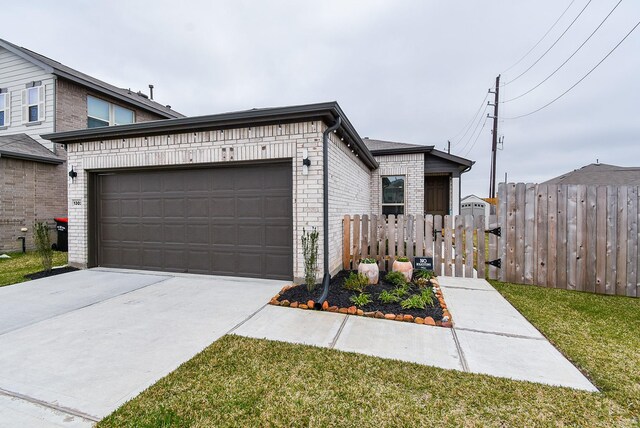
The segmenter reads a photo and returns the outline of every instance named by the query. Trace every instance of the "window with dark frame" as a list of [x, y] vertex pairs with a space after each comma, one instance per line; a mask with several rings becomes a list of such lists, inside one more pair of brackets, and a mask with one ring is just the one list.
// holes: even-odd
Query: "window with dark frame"
[[405, 176], [397, 175], [399, 176], [382, 176], [382, 215], [395, 215], [404, 214], [405, 196], [404, 198], [405, 184]]
[[5, 126], [7, 113], [7, 94], [5, 93], [0, 93], [0, 126]]
[[28, 122], [37, 122], [39, 119], [39, 112], [38, 110], [40, 101], [39, 96], [40, 86], [35, 86], [37, 87], [32, 87], [27, 89], [27, 100]]

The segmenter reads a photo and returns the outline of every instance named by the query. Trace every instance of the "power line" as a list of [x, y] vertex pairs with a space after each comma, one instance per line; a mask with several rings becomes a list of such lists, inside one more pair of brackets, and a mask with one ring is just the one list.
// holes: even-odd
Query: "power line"
[[473, 137], [473, 136], [480, 125], [481, 121], [484, 116], [486, 120], [486, 116], [484, 114], [489, 106], [489, 104], [485, 104], [485, 107], [478, 119], [476, 124], [473, 130], [469, 136], [466, 142], [462, 148], [460, 148], [458, 152], [460, 153], [465, 150], [465, 149], [468, 145]]
[[530, 50], [526, 53], [515, 63], [501, 73], [502, 74], [510, 70], [517, 65], [533, 51], [546, 37], [563, 17], [575, 1], [576, 0], [572, 0], [567, 7], [553, 24], [547, 31]]
[[590, 4], [593, 0], [589, 0], [580, 12], [569, 25], [553, 44], [530, 66], [520, 74], [513, 79], [503, 84], [502, 86], [505, 86], [517, 80], [526, 73], [530, 70], [557, 44], [573, 25], [578, 19]]
[[475, 121], [478, 114], [482, 108], [489, 95], [488, 91], [477, 110], [474, 114], [471, 119], [451, 140], [456, 140], [456, 139], [462, 132], [466, 130], [466, 131], [458, 141], [453, 143], [454, 148], [464, 137], [465, 137], [468, 132], [468, 129], [474, 121]]
[[521, 115], [513, 117], [503, 118], [506, 119], [513, 120], [531, 115], [549, 106], [561, 98], [573, 89], [587, 77], [601, 64], [621, 45], [636, 28], [640, 25], [640, 21], [635, 24], [635, 25], [613, 49], [603, 58], [587, 73], [583, 77], [561, 94], [557, 97], [548, 103], [537, 109], [526, 114]]
[[503, 101], [501, 103], [507, 103], [518, 99], [528, 94], [540, 86], [544, 83], [563, 67], [571, 59], [591, 38], [601, 27], [621, 3], [624, 0], [619, 0], [617, 4], [614, 7], [604, 19], [588, 37], [566, 60], [548, 76], [543, 80], [532, 88], [516, 97]]
[[485, 117], [485, 120], [482, 127], [481, 127], [480, 131], [477, 135], [472, 145], [462, 157], [465, 157], [469, 155], [469, 154], [475, 146], [480, 136], [486, 125], [488, 118], [489, 117]]

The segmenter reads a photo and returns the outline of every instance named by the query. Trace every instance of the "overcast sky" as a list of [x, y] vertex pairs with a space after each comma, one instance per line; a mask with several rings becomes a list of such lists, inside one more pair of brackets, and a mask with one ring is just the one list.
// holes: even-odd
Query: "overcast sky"
[[[412, 1], [157, 1], [93, 1], [15, 1], [3, 5], [1, 37], [113, 84], [147, 92], [149, 83], [155, 84], [155, 99], [187, 115], [200, 115], [262, 107], [338, 101], [362, 137], [446, 147], [447, 140], [453, 141], [452, 153], [475, 160], [473, 170], [463, 176], [463, 194], [488, 195], [492, 121], [484, 121], [484, 106], [472, 121], [498, 74], [502, 73], [501, 101], [511, 99], [534, 87], [561, 65], [590, 35], [620, 0], [592, 0], [573, 25], [548, 53], [542, 56], [567, 28], [590, 0]], [[508, 173], [509, 181], [540, 182], [596, 161], [629, 167], [640, 165], [640, 27], [634, 32], [596, 70], [564, 97], [535, 114], [518, 119], [505, 119], [531, 112], [553, 100], [589, 72], [640, 20], [640, 1], [624, 0], [595, 34], [571, 60], [545, 83], [521, 98], [500, 105], [499, 135], [504, 137], [504, 149], [498, 152], [498, 182]], [[535, 49], [531, 50], [566, 9], [565, 14]]]

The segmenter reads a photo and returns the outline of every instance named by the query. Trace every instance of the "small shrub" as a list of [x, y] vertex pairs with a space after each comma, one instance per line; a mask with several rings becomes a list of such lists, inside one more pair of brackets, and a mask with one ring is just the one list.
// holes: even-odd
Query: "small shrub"
[[318, 266], [318, 239], [319, 235], [317, 229], [314, 227], [309, 233], [303, 228], [302, 240], [303, 254], [304, 260], [305, 282], [308, 291], [311, 292], [315, 288], [315, 284]]
[[423, 278], [428, 280], [431, 279], [435, 277], [435, 273], [431, 270], [418, 270], [414, 272], [414, 278], [418, 279]]
[[406, 257], [398, 257], [396, 260], [399, 262], [409, 262], [409, 259]]
[[393, 294], [399, 298], [399, 300], [409, 294], [409, 287], [406, 283], [402, 286], [397, 287], [392, 291], [392, 295]]
[[361, 294], [355, 295], [350, 297], [350, 301], [356, 306], [360, 308], [363, 307], [372, 302], [371, 296], [367, 293], [359, 293]]
[[373, 258], [364, 258], [360, 260], [361, 263], [366, 264], [376, 264], [376, 260]]
[[421, 295], [414, 295], [400, 302], [402, 308], [407, 309], [425, 309], [426, 305], [426, 304]]
[[402, 299], [395, 294], [386, 290], [385, 290], [379, 294], [378, 299], [381, 302], [386, 304], [399, 302]]
[[343, 288], [361, 293], [362, 293], [368, 284], [368, 279], [365, 275], [354, 272], [351, 272], [348, 277], [344, 280]]
[[34, 224], [33, 235], [37, 253], [41, 260], [43, 271], [50, 272], [52, 268], [53, 258], [53, 252], [51, 245], [48, 225], [44, 222], [37, 222]]
[[385, 281], [397, 287], [401, 287], [406, 285], [407, 281], [404, 275], [400, 272], [389, 272], [385, 277]]
[[434, 296], [433, 292], [431, 288], [426, 288], [421, 290], [420, 296], [426, 305], [430, 306], [433, 305], [434, 297]]

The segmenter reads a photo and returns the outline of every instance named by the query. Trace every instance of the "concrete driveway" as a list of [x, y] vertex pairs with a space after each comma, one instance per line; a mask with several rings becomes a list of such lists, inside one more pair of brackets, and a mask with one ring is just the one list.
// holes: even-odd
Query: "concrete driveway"
[[91, 269], [0, 288], [0, 426], [49, 427], [85, 427], [102, 418], [192, 357], [211, 343], [237, 326], [264, 306], [286, 283], [279, 281], [104, 269]]

